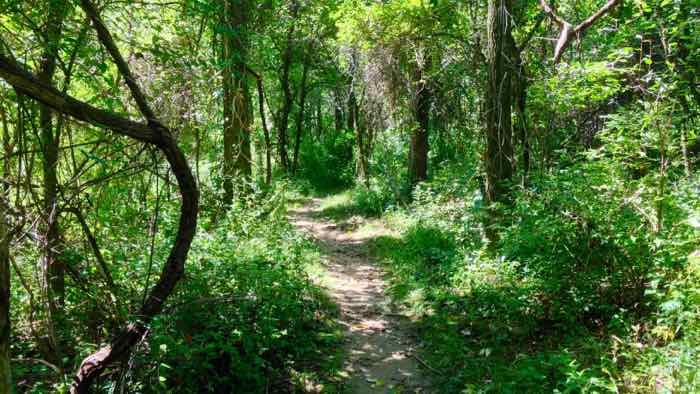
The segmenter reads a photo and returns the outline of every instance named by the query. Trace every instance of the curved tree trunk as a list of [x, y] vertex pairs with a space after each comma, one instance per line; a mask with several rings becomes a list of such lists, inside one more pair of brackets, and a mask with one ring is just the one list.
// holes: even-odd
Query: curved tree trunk
[[0, 76], [20, 92], [49, 107], [58, 112], [92, 124], [98, 127], [105, 127], [117, 133], [157, 147], [164, 155], [176, 177], [182, 200], [178, 230], [168, 258], [164, 264], [159, 280], [151, 290], [135, 321], [131, 323], [107, 346], [86, 358], [82, 363], [74, 379], [71, 389], [72, 393], [87, 393], [91, 384], [112, 363], [129, 355], [133, 347], [145, 334], [147, 325], [162, 309], [165, 302], [184, 273], [184, 265], [196, 230], [198, 206], [198, 190], [194, 178], [183, 153], [178, 147], [169, 129], [160, 123], [153, 113], [130, 70], [101, 19], [94, 5], [88, 0], [81, 0], [82, 8], [92, 21], [100, 40], [112, 57], [147, 123], [140, 123], [112, 113], [98, 109], [62, 93], [50, 85], [44, 83], [10, 58], [0, 54]]

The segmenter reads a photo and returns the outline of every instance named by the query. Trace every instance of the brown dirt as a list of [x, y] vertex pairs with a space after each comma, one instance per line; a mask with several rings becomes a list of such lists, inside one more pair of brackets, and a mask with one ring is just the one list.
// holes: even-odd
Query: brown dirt
[[347, 391], [353, 393], [430, 393], [427, 378], [421, 372], [419, 360], [414, 354], [415, 338], [412, 333], [410, 320], [392, 310], [384, 291], [386, 286], [381, 268], [370, 257], [367, 243], [371, 238], [390, 233], [379, 223], [373, 223], [371, 231], [357, 231], [359, 224], [366, 221], [356, 216], [345, 222], [335, 223], [320, 218], [320, 199], [313, 199], [309, 204], [290, 212], [290, 220], [296, 227], [312, 236], [320, 247], [324, 255], [327, 275], [322, 284], [340, 309], [339, 323], [346, 328], [346, 358], [343, 371], [348, 374]]

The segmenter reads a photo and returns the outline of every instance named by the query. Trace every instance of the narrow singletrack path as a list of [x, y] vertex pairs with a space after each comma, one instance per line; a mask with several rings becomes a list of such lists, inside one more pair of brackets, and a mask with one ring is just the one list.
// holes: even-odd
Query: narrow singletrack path
[[383, 272], [370, 256], [367, 243], [373, 237], [387, 235], [388, 231], [380, 225], [373, 226], [371, 231], [358, 231], [357, 220], [336, 223], [319, 218], [321, 199], [314, 199], [302, 207], [291, 210], [289, 219], [298, 229], [311, 235], [319, 245], [324, 255], [327, 274], [322, 283], [331, 297], [340, 307], [339, 323], [346, 328], [346, 358], [343, 371], [348, 375], [347, 390], [351, 393], [430, 393], [427, 377], [421, 374], [419, 359], [414, 354], [415, 338], [411, 333], [409, 320], [401, 315], [393, 312], [384, 291], [386, 286], [382, 278]]

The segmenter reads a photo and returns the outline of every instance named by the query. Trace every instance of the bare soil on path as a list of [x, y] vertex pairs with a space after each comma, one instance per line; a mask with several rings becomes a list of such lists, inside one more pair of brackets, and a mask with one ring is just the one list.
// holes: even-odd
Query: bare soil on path
[[372, 223], [369, 230], [358, 231], [358, 222], [365, 220], [356, 217], [338, 224], [321, 218], [321, 199], [314, 199], [303, 207], [291, 210], [289, 219], [299, 230], [307, 233], [315, 239], [324, 255], [327, 274], [321, 284], [340, 308], [339, 322], [346, 330], [344, 371], [348, 376], [347, 391], [351, 393], [430, 393], [427, 377], [422, 374], [419, 358], [414, 354], [416, 340], [412, 333], [410, 320], [392, 310], [390, 303], [384, 293], [386, 286], [381, 268], [371, 259], [367, 243], [373, 237], [390, 234], [380, 223]]

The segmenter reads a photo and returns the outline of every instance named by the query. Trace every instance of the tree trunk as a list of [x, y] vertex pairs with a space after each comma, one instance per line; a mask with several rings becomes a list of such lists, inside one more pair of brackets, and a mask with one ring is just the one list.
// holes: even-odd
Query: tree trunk
[[[2, 140], [3, 152], [5, 159], [2, 164], [3, 177], [6, 181], [10, 179], [10, 168], [11, 162], [10, 157], [13, 151], [12, 138], [9, 127], [9, 119], [8, 112], [5, 107], [5, 103], [0, 98], [0, 120], [2, 123], [2, 128], [3, 136]], [[9, 188], [9, 184], [3, 184], [0, 188], [0, 192], [4, 191], [6, 192]]]
[[[58, 218], [60, 213], [58, 205], [58, 184], [57, 169], [59, 157], [60, 125], [54, 127], [52, 110], [47, 106], [39, 103], [39, 121], [41, 140], [43, 175], [43, 206], [42, 247], [43, 251], [40, 264], [43, 276], [43, 292], [48, 304], [48, 310], [46, 326], [50, 349], [49, 354], [45, 355], [52, 363], [60, 364], [61, 360], [59, 344], [55, 334], [55, 326], [60, 323], [65, 299], [65, 267], [60, 258], [60, 232], [58, 224]], [[59, 46], [66, 5], [61, 1], [51, 1], [49, 7], [45, 35], [44, 48], [38, 76], [39, 80], [48, 85], [52, 84], [57, 65]]]
[[0, 195], [0, 394], [11, 394], [14, 386], [11, 373], [10, 334], [10, 258], [9, 252], [11, 231], [6, 221], [7, 213], [7, 208], [1, 192]]
[[422, 66], [417, 66], [414, 74], [416, 87], [414, 109], [414, 116], [418, 127], [412, 132], [411, 136], [409, 158], [409, 179], [411, 188], [419, 182], [427, 179], [429, 143], [429, 115], [431, 100], [431, 94], [424, 73], [430, 67], [429, 62], [426, 56], [426, 64]]
[[69, 115], [79, 120], [112, 130], [118, 134], [130, 137], [158, 148], [163, 154], [176, 178], [182, 199], [178, 229], [169, 255], [163, 266], [161, 274], [135, 319], [111, 343], [84, 359], [71, 385], [71, 393], [88, 393], [91, 384], [111, 364], [128, 356], [134, 346], [147, 331], [147, 327], [155, 315], [161, 312], [164, 304], [183, 275], [185, 262], [196, 230], [199, 194], [194, 178], [183, 153], [179, 148], [171, 132], [157, 118], [151, 109], [128, 66], [118, 49], [111, 35], [102, 21], [94, 4], [89, 0], [81, 0], [81, 6], [93, 23], [100, 41], [110, 54], [129, 89], [133, 98], [147, 122], [141, 123], [91, 106], [59, 91], [52, 86], [45, 84], [13, 60], [0, 53], [0, 77], [21, 93], [65, 115]]
[[307, 92], [307, 81], [310, 58], [310, 54], [305, 54], [301, 81], [300, 85], [299, 106], [295, 125], [296, 131], [296, 135], [293, 155], [292, 168], [292, 173], [296, 173], [298, 166], [298, 158], [303, 128], [304, 115]]
[[354, 84], [351, 83], [348, 101], [348, 130], [354, 130], [357, 153], [357, 164], [356, 169], [358, 179], [362, 181], [367, 186], [369, 186], [368, 161], [366, 148], [367, 144], [364, 126], [360, 120], [360, 110], [354, 90]]
[[[512, 0], [489, 0], [488, 7], [487, 32], [487, 50], [488, 82], [486, 102], [486, 150], [484, 155], [486, 175], [485, 194], [485, 201], [490, 204], [496, 202], [506, 202], [508, 191], [507, 183], [513, 175], [513, 155], [511, 113], [512, 107], [512, 95], [511, 80], [515, 69], [511, 66], [512, 52], [509, 47], [514, 42], [511, 35]], [[489, 223], [487, 223], [487, 235], [491, 239], [495, 239], [495, 233], [490, 230], [495, 219], [494, 215], [490, 215]]]
[[256, 81], [258, 96], [258, 107], [262, 125], [263, 131], [266, 155], [266, 173], [265, 182], [268, 187], [271, 183], [272, 171], [271, 154], [272, 156], [272, 145], [264, 108], [265, 98], [263, 82], [262, 77], [251, 69], [247, 68], [248, 72], [255, 77]]
[[521, 146], [522, 161], [521, 165], [523, 170], [524, 177], [526, 177], [530, 169], [530, 153], [529, 133], [526, 114], [528, 79], [527, 81], [526, 67], [521, 58], [520, 52], [513, 42], [511, 46], [513, 50], [513, 54], [512, 64], [516, 65], [517, 72], [514, 74], [512, 82], [513, 88], [513, 96], [516, 101], [514, 108], [517, 114], [519, 135]]
[[337, 90], [335, 90], [333, 95], [334, 99], [334, 118], [335, 130], [336, 134], [341, 134], [343, 127], [343, 111], [342, 100]]
[[223, 60], [225, 65], [223, 80], [224, 144], [223, 182], [225, 207], [229, 207], [233, 201], [234, 187], [234, 179], [239, 175], [244, 181], [249, 181], [251, 176], [251, 162], [250, 129], [252, 117], [251, 99], [248, 87], [246, 65], [248, 42], [246, 38], [248, 0], [225, 0], [224, 24], [227, 28], [223, 35]]
[[289, 162], [287, 148], [287, 142], [288, 120], [292, 104], [292, 95], [289, 83], [289, 76], [292, 58], [292, 45], [291, 38], [294, 31], [293, 25], [288, 32], [287, 46], [284, 52], [282, 60], [282, 72], [280, 81], [283, 94], [283, 102], [278, 119], [278, 151], [280, 158], [280, 162], [283, 172], [288, 172], [289, 166]]
[[320, 143], [323, 130], [323, 126], [322, 103], [322, 96], [320, 92], [316, 98], [315, 107], [315, 129], [316, 141]]
[[280, 78], [280, 83], [283, 95], [283, 101], [277, 121], [278, 139], [278, 153], [280, 157], [280, 163], [283, 172], [287, 173], [290, 166], [287, 149], [287, 137], [289, 117], [293, 101], [290, 85], [290, 70], [292, 61], [293, 39], [296, 27], [298, 11], [298, 5], [296, 1], [292, 1], [291, 12], [292, 22], [287, 32], [286, 45], [282, 57], [282, 70]]

